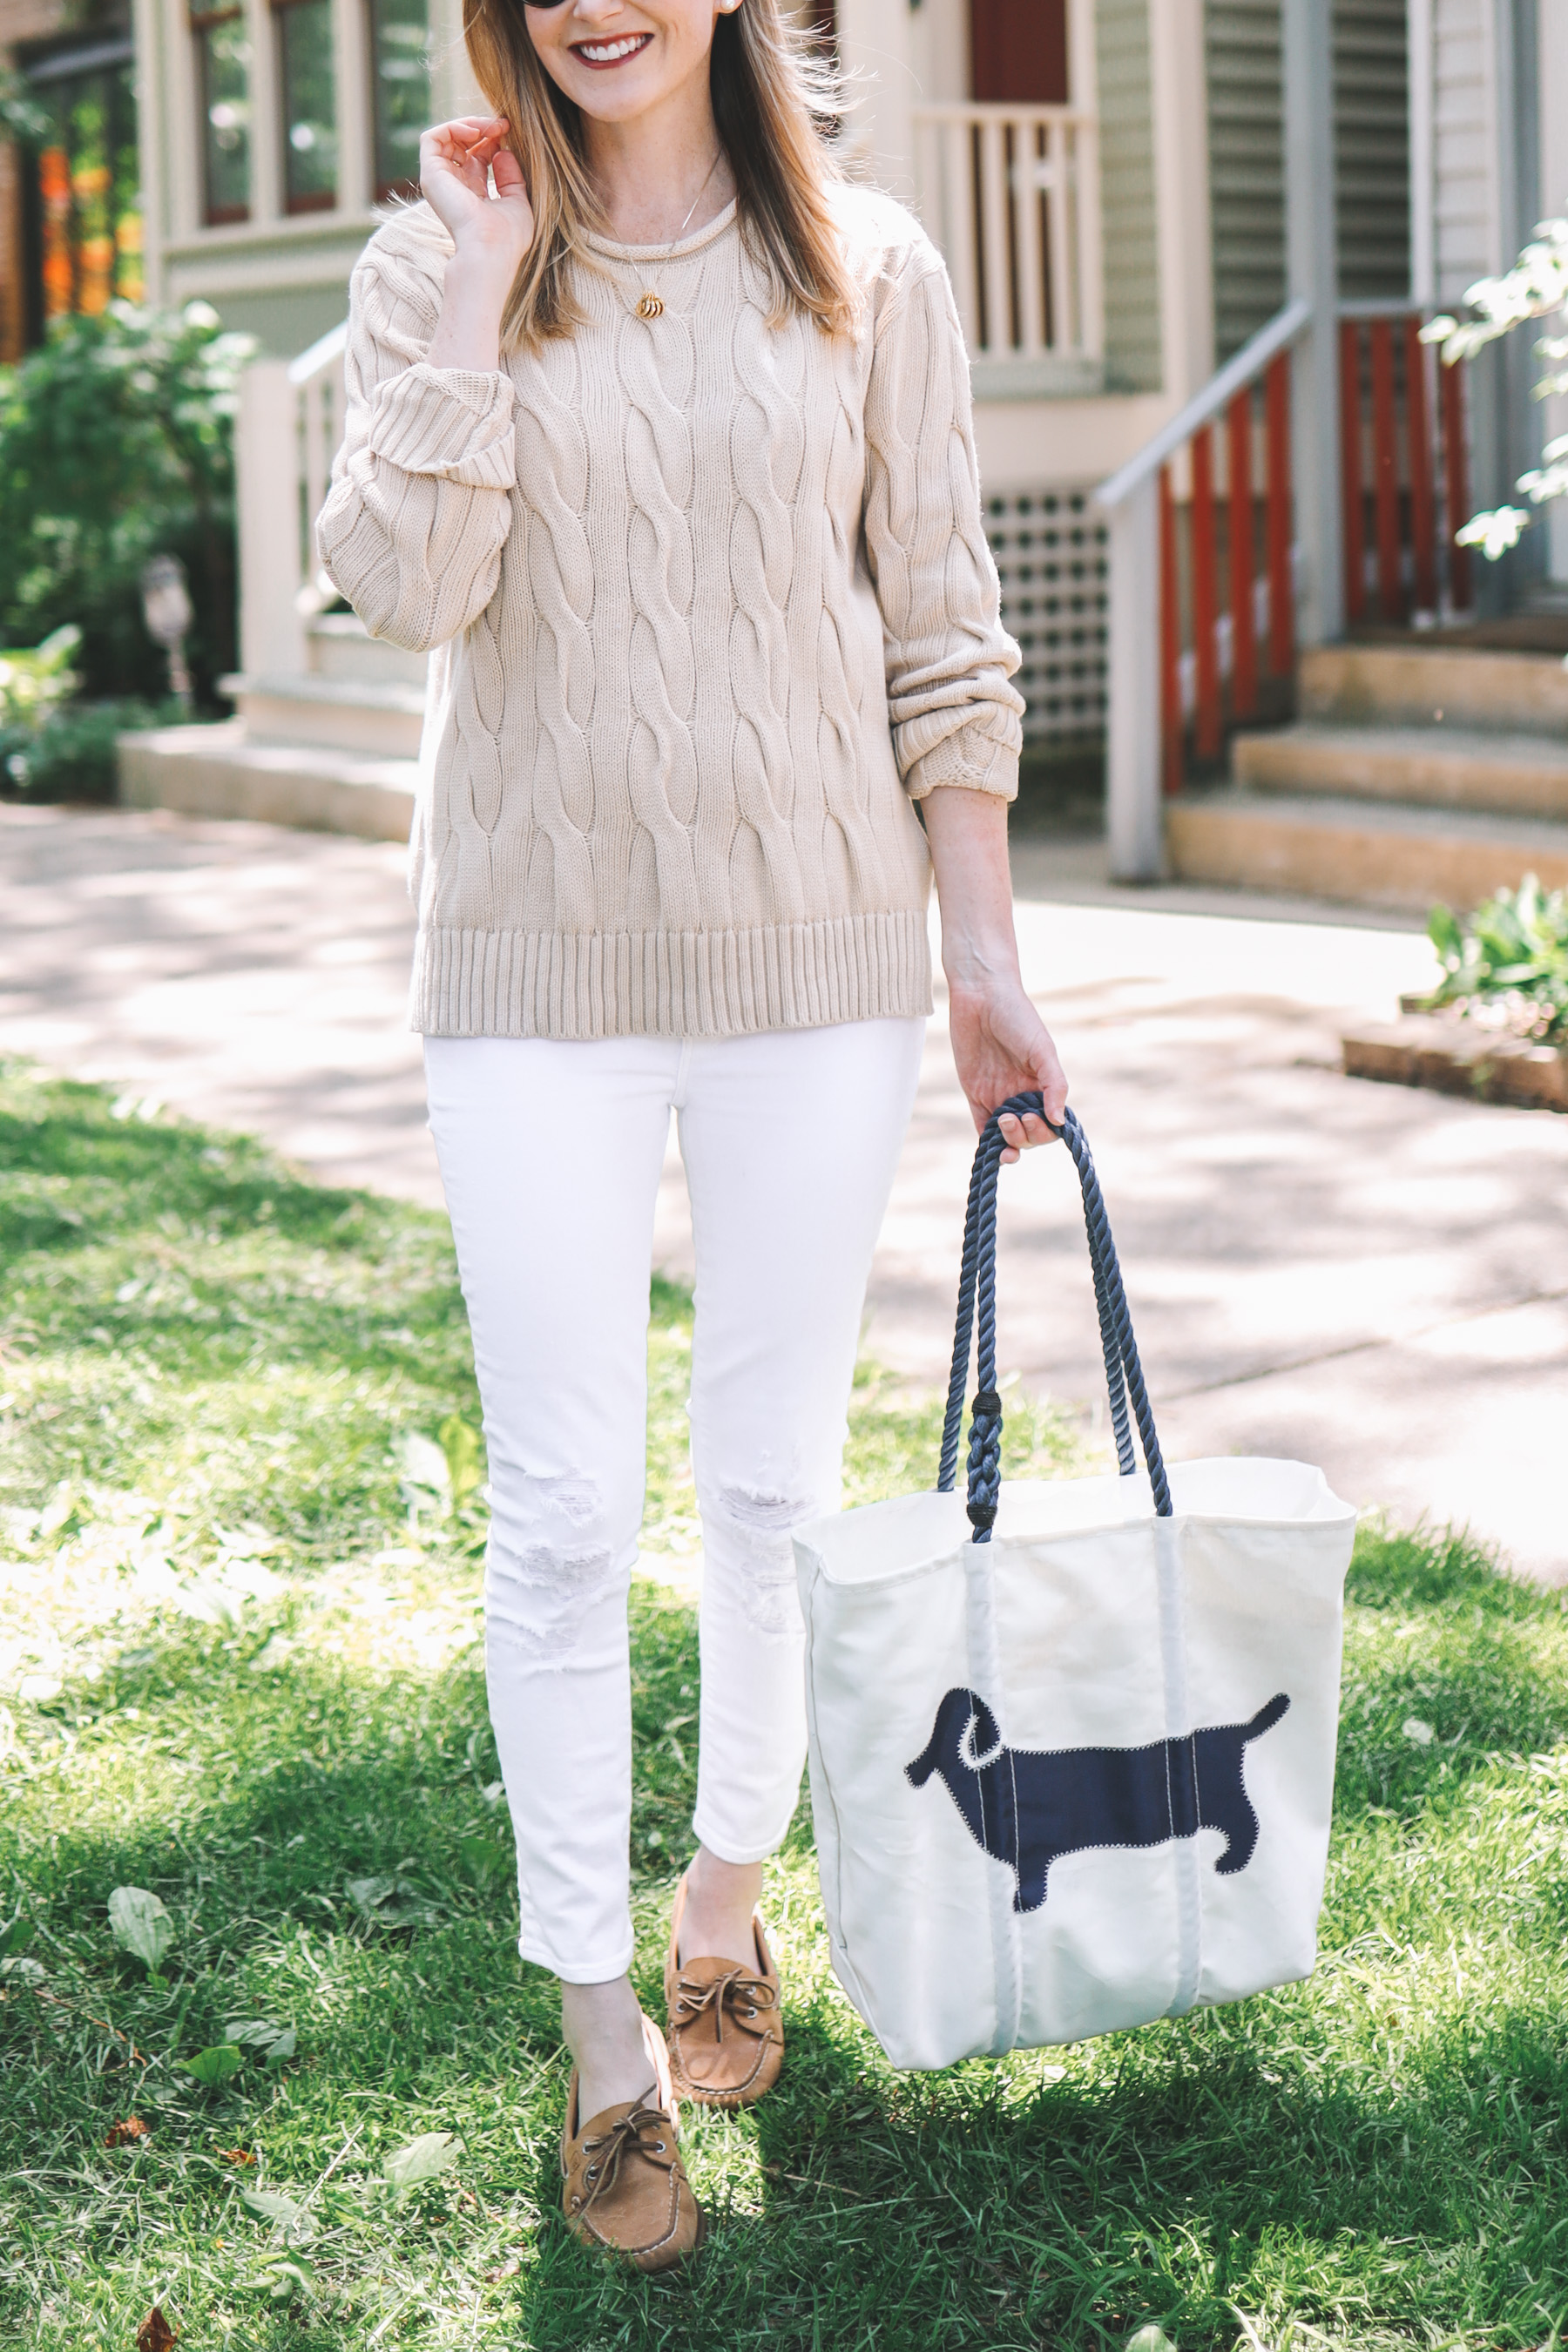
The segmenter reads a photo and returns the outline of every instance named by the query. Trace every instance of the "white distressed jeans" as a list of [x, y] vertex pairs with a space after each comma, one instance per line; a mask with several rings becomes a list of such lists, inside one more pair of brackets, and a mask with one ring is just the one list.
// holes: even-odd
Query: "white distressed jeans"
[[673, 1108], [691, 1202], [697, 1268], [690, 1403], [692, 1457], [704, 1546], [697, 1836], [717, 1856], [738, 1864], [763, 1858], [782, 1841], [796, 1803], [805, 1746], [801, 1624], [790, 1539], [793, 1528], [837, 1507], [847, 1409], [868, 1272], [916, 1089], [925, 1023], [900, 1017], [720, 1040], [426, 1038], [429, 1108], [474, 1340], [493, 1499], [485, 1597], [489, 1706], [517, 1841], [523, 1955], [573, 1983], [608, 1980], [629, 1968], [630, 1687], [626, 1601], [644, 1502], [649, 1279], [656, 1197]]

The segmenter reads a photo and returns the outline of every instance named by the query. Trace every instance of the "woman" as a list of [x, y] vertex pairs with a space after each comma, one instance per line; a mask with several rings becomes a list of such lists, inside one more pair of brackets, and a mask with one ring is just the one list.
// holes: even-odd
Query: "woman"
[[[374, 634], [434, 656], [413, 873], [419, 920], [413, 1006], [476, 1351], [493, 1496], [486, 1616], [489, 1703], [518, 1843], [523, 1955], [557, 1973], [574, 2071], [563, 2143], [565, 2213], [578, 2235], [653, 2270], [689, 2253], [703, 2227], [676, 2151], [674, 2096], [733, 2106], [764, 2093], [783, 2058], [780, 1989], [757, 1910], [763, 1871], [794, 1812], [806, 1743], [791, 1528], [834, 1507], [864, 1284], [915, 1089], [931, 988], [924, 905], [934, 865], [957, 1073], [978, 1123], [1009, 1094], [1037, 1086], [1059, 1117], [1066, 1080], [1018, 976], [1005, 841], [1022, 711], [979, 508], [963, 346], [941, 259], [907, 213], [837, 177], [812, 118], [824, 95], [771, 0], [468, 0], [468, 51], [494, 115], [445, 123], [422, 142], [423, 202], [377, 231], [353, 278], [346, 439], [320, 530], [329, 570]], [[687, 1168], [698, 1256], [690, 1431], [705, 1551], [697, 1852], [678, 1893], [667, 1973], [668, 2048], [628, 1984], [629, 1697], [625, 1597], [642, 1512], [647, 1317], [654, 1202], [672, 1107]], [[1015, 1148], [1047, 1139], [1034, 1119], [1008, 1128]]]

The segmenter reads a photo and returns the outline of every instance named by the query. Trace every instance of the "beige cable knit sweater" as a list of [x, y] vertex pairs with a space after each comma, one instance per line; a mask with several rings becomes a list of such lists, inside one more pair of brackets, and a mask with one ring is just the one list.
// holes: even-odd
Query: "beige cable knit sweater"
[[[374, 236], [352, 282], [346, 436], [319, 530], [328, 570], [374, 635], [434, 655], [414, 837], [415, 1027], [437, 1035], [721, 1035], [930, 1010], [926, 844], [910, 801], [947, 783], [1012, 797], [1020, 737], [1016, 646], [999, 625], [997, 579], [982, 526], [964, 347], [941, 258], [910, 215], [879, 195], [846, 189], [836, 201], [866, 306], [859, 334], [830, 340], [810, 322], [767, 326], [768, 290], [729, 209], [663, 259], [595, 240], [601, 268], [578, 271], [585, 320], [574, 336], [481, 374], [427, 365], [451, 241], [426, 205], [403, 212]], [[651, 323], [631, 314], [647, 284], [667, 306]]]

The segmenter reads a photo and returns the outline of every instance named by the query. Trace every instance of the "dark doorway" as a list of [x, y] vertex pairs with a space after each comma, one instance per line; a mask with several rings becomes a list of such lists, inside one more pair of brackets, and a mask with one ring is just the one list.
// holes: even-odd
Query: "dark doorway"
[[971, 0], [972, 93], [975, 101], [1022, 104], [1067, 104], [1068, 98], [1067, 0]]

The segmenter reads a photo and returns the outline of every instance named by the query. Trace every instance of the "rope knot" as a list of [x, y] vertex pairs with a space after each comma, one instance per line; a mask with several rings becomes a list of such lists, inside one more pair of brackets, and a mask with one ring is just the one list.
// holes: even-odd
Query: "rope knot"
[[1000, 1456], [1003, 1419], [1001, 1397], [994, 1389], [978, 1391], [973, 1402], [968, 1464], [968, 1494], [967, 1515], [975, 1530], [975, 1542], [988, 1541], [997, 1516], [1000, 1493]]

